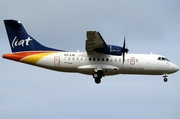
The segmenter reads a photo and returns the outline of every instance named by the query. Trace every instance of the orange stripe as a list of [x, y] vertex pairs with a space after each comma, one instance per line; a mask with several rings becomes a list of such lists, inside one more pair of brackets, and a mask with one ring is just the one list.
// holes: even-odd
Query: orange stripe
[[45, 53], [43, 52], [21, 52], [23, 53], [19, 53], [7, 54], [3, 54], [3, 56], [1, 57], [8, 59], [16, 61], [19, 61], [24, 58], [28, 56], [37, 54], [41, 53]]

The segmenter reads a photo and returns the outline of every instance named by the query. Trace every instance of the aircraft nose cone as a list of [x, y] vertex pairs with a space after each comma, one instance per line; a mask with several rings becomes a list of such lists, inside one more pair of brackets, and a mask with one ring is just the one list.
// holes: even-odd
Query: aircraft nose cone
[[173, 68], [174, 72], [177, 72], [179, 69], [180, 68], [176, 65], [174, 65]]
[[177, 65], [173, 64], [173, 66], [172, 64], [173, 72], [177, 72], [179, 69], [179, 67]]
[[167, 63], [169, 64], [169, 71], [168, 69], [169, 74], [177, 72], [179, 69], [179, 67], [173, 63], [171, 62]]

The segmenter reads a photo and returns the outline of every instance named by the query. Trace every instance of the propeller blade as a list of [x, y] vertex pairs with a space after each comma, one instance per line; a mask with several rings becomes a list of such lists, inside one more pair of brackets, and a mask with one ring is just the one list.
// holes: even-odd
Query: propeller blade
[[125, 54], [124, 51], [122, 57], [123, 55], [123, 63], [124, 65], [125, 55]]
[[122, 51], [123, 63], [124, 65], [125, 55], [126, 50], [125, 45], [126, 47], [125, 39], [125, 35], [124, 37], [124, 41]]
[[125, 44], [126, 46], [125, 41], [125, 37], [124, 35], [124, 40], [123, 47], [123, 51], [125, 48]]

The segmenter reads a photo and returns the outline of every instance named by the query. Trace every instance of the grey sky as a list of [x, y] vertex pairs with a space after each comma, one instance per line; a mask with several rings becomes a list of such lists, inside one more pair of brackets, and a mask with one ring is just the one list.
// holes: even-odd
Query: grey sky
[[[169, 82], [164, 84], [162, 76], [148, 76], [122, 75], [112, 76], [103, 78], [101, 85], [95, 85], [93, 77], [79, 74], [71, 74], [52, 71], [28, 65], [6, 60], [1, 58], [0, 61], [0, 114], [0, 119], [25, 119], [30, 119], [34, 118], [43, 119], [57, 119], [61, 118], [66, 119], [75, 119], [79, 118], [96, 119], [105, 118], [103, 119], [115, 118], [132, 119], [136, 118], [141, 119], [180, 119], [179, 109], [180, 111], [180, 81], [179, 79], [180, 73], [169, 75]], [[85, 51], [86, 30], [98, 30], [108, 44], [122, 45], [124, 34], [126, 37], [127, 43], [130, 53], [149, 53], [151, 52], [163, 55], [179, 66], [180, 66], [179, 60], [180, 18], [180, 0], [174, 0], [170, 1], [166, 0], [135, 0], [113, 0], [109, 1], [97, 0], [86, 1], [82, 0], [55, 0], [39, 2], [34, 0], [28, 1], [18, 0], [14, 1], [1, 0], [0, 3], [0, 54], [11, 52], [3, 22], [4, 19], [16, 19], [21, 21], [30, 35], [44, 45], [69, 51], [77, 51], [75, 50]]]

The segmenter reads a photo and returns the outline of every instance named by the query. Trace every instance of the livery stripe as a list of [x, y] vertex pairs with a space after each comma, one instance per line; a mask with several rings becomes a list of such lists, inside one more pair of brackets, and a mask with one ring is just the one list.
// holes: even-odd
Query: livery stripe
[[21, 62], [30, 64], [35, 65], [37, 61], [38, 61], [42, 58], [50, 54], [55, 53], [53, 52], [47, 52], [45, 53], [41, 53], [28, 56], [20, 60]]
[[24, 63], [33, 64], [33, 65], [37, 63], [36, 62], [45, 56], [50, 55], [48, 54], [56, 53], [54, 52], [46, 52], [40, 51], [42, 52], [23, 52], [19, 53], [7, 54], [3, 54], [3, 58], [10, 59], [10, 60], [19, 61]]
[[36, 54], [41, 53], [43, 52], [22, 52], [20, 53], [7, 54], [3, 54], [3, 58], [10, 59], [10, 60], [19, 61], [23, 58], [27, 56]]

